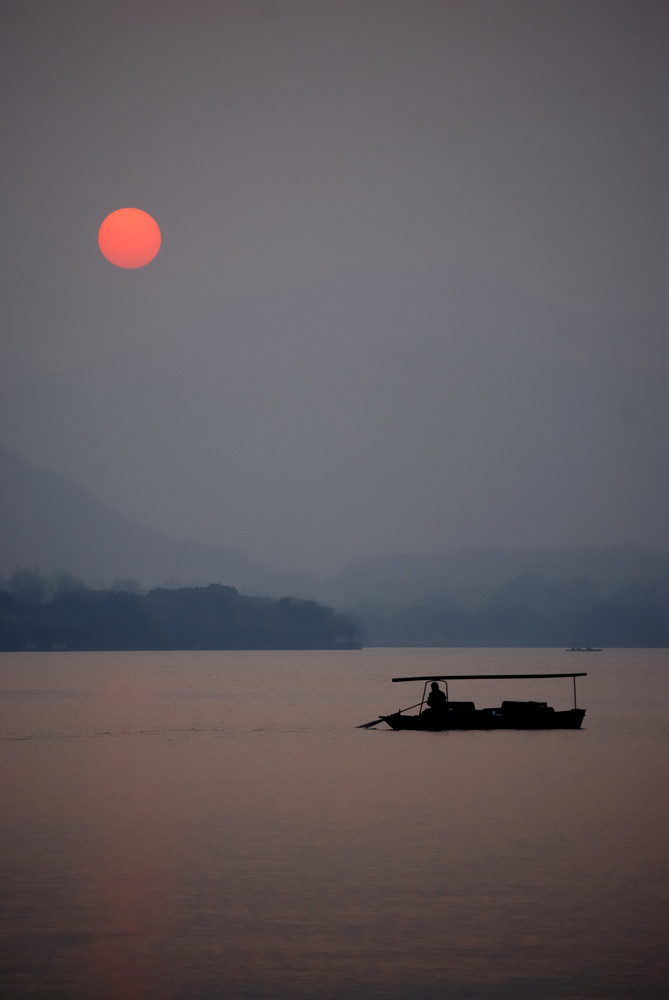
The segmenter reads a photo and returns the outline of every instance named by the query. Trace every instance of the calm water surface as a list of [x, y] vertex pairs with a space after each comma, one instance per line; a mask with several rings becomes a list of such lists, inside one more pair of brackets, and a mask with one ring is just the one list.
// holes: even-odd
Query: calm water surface
[[[469, 650], [262, 652], [0, 654], [1, 796], [0, 994], [8, 1000], [254, 1000], [263, 998], [517, 1000], [544, 998], [666, 998], [669, 979], [669, 811], [667, 793], [669, 650], [613, 651], [584, 655], [555, 650]], [[579, 683], [579, 705], [587, 709], [583, 730], [575, 732], [421, 733], [359, 730], [354, 726], [419, 700], [422, 686], [390, 684], [392, 675], [588, 670]], [[573, 704], [570, 680], [453, 684], [450, 696], [486, 707], [506, 697], [545, 699], [558, 708]]]

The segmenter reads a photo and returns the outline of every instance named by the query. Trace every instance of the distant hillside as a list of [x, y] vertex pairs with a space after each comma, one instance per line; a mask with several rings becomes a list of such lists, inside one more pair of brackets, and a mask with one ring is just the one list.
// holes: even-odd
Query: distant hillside
[[526, 646], [669, 647], [669, 554], [630, 545], [605, 548], [582, 548], [546, 550], [465, 549], [439, 556], [390, 556], [349, 567], [330, 583], [329, 601], [350, 608], [361, 623], [364, 644], [382, 646]]
[[362, 603], [371, 602], [386, 606], [400, 607], [439, 597], [448, 597], [464, 608], [479, 608], [504, 585], [520, 577], [533, 577], [556, 583], [570, 583], [577, 580], [587, 581], [599, 598], [606, 599], [626, 587], [641, 587], [669, 579], [669, 554], [635, 545], [621, 545], [608, 547], [581, 547], [548, 549], [500, 548], [465, 548], [438, 555], [403, 554], [391, 555], [350, 564], [320, 590], [318, 597], [341, 606], [356, 607]]
[[301, 576], [275, 574], [234, 551], [187, 541], [176, 541], [119, 513], [78, 485], [46, 470], [32, 466], [0, 447], [0, 574], [6, 576], [17, 566], [38, 566], [43, 573], [65, 570], [92, 585], [111, 583], [115, 578], [134, 579], [144, 586], [221, 583], [236, 587], [247, 593], [264, 593], [271, 596], [300, 595], [306, 588]]

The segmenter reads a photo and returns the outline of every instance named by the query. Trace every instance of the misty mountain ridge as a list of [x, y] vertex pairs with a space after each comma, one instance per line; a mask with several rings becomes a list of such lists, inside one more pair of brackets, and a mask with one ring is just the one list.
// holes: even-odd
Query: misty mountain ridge
[[517, 547], [463, 547], [444, 554], [393, 554], [350, 564], [326, 583], [323, 598], [339, 604], [343, 598], [351, 606], [371, 604], [393, 607], [432, 601], [436, 598], [447, 597], [467, 609], [478, 608], [507, 588], [511, 582], [519, 580], [538, 580], [556, 584], [590, 585], [593, 597], [606, 600], [625, 588], [652, 586], [669, 580], [669, 553], [634, 544], [604, 547], [580, 546], [542, 549]]
[[92, 586], [107, 585], [116, 579], [135, 580], [142, 586], [225, 583], [251, 594], [299, 589], [300, 575], [280, 577], [258, 565], [238, 552], [195, 542], [175, 540], [118, 512], [81, 486], [48, 470], [30, 465], [0, 446], [0, 478], [3, 485], [0, 494], [0, 571], [5, 577], [17, 566], [37, 567], [44, 573], [67, 571]]
[[587, 582], [596, 598], [606, 599], [624, 588], [650, 586], [669, 579], [669, 553], [632, 544], [603, 547], [567, 547], [551, 549], [488, 547], [464, 547], [442, 554], [390, 554], [351, 563], [325, 580], [302, 573], [277, 572], [248, 559], [240, 552], [196, 542], [175, 540], [119, 513], [80, 486], [49, 471], [30, 465], [0, 446], [0, 572], [6, 579], [16, 566], [38, 567], [42, 573], [65, 571], [81, 578], [89, 586], [109, 585], [118, 580], [135, 579], [142, 587], [224, 584], [250, 594], [315, 598], [345, 609], [372, 606], [400, 607], [445, 597], [465, 608], [478, 608], [516, 579], [537, 579], [557, 583]]

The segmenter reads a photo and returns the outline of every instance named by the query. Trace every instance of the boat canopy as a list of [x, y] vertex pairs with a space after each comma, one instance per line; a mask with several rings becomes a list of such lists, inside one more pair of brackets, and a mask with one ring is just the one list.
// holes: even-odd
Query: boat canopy
[[586, 676], [586, 672], [561, 672], [559, 673], [539, 673], [505, 674], [465, 675], [437, 675], [402, 677], [392, 678], [393, 682], [401, 682], [420, 681], [424, 682], [423, 697], [421, 704], [421, 708], [424, 701], [428, 683], [432, 681], [445, 682], [447, 701], [448, 699], [448, 681], [459, 680], [525, 679], [542, 678], [572, 678], [574, 701], [574, 707], [577, 708], [576, 689], [576, 677]]
[[392, 682], [429, 681], [467, 680], [478, 679], [515, 679], [569, 677], [573, 678], [581, 676], [586, 676], [588, 672], [570, 672], [566, 673], [548, 673], [498, 674], [474, 675], [436, 675], [420, 676], [400, 677], [392, 678]]

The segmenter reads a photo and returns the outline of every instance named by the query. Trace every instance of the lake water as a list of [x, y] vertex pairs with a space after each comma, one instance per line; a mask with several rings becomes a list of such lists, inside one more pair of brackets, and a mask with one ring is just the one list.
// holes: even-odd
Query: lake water
[[[262, 1000], [266, 998], [345, 1000], [542, 1000], [546, 998], [665, 999], [669, 981], [668, 650], [616, 650], [584, 655], [555, 650], [367, 650], [343, 652], [31, 653], [0, 655], [1, 771], [0, 863], [2, 870], [0, 995], [7, 1000]], [[415, 674], [568, 671], [589, 671], [578, 683], [578, 702], [588, 710], [581, 731], [420, 733], [357, 729], [356, 725], [419, 700], [423, 685], [389, 683], [391, 677]], [[508, 698], [547, 700], [557, 708], [574, 704], [570, 679], [451, 684], [451, 697], [486, 707]]]

